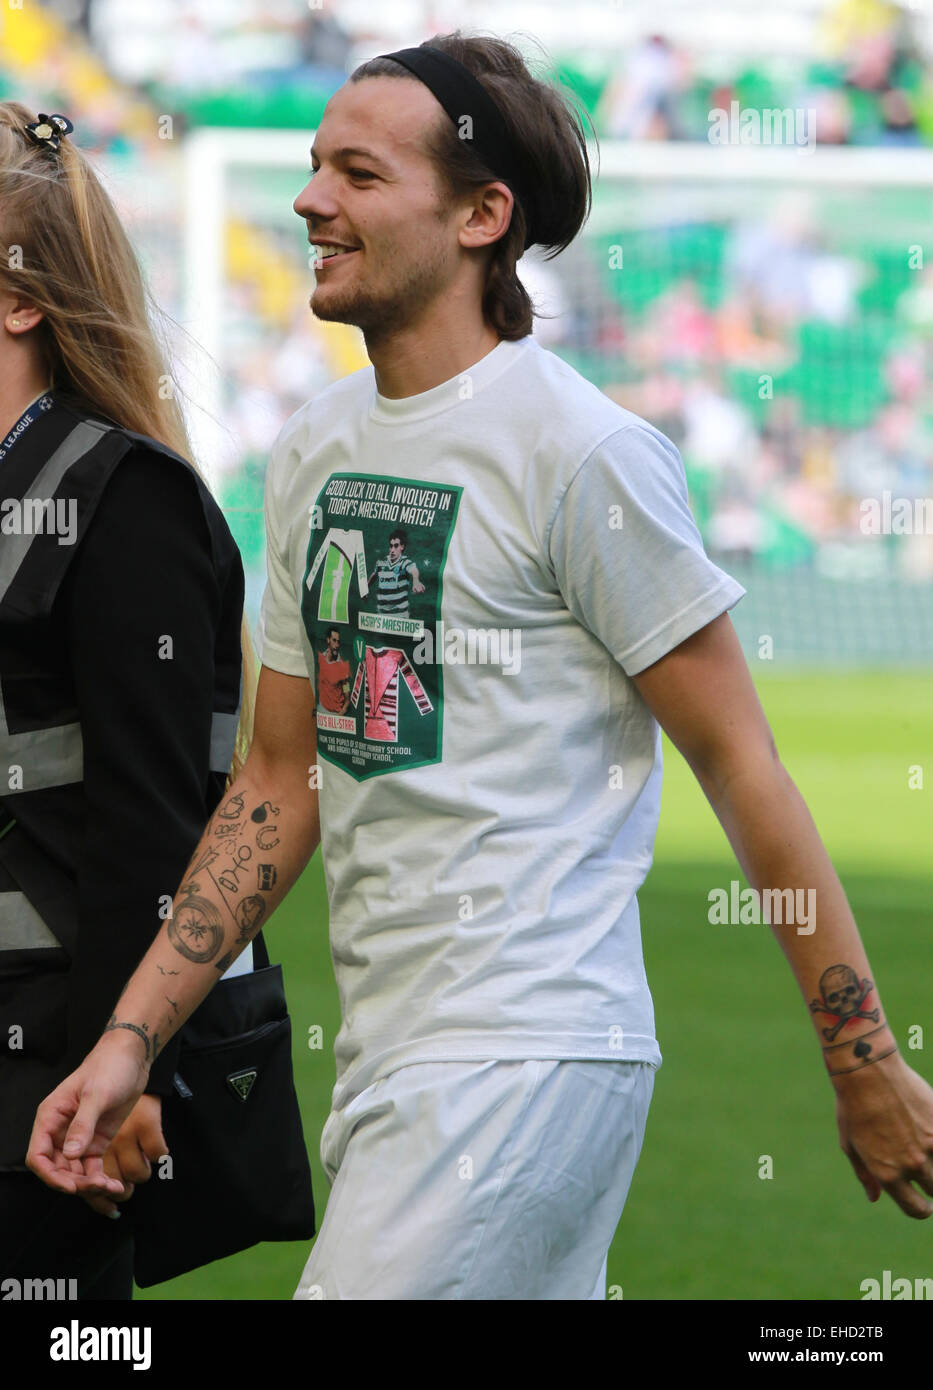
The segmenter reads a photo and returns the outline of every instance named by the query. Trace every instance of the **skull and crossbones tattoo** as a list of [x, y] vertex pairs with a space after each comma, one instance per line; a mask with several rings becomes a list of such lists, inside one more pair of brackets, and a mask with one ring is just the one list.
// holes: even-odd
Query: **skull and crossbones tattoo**
[[811, 1012], [823, 1012], [835, 1016], [837, 1021], [833, 1026], [821, 1029], [828, 1041], [833, 1041], [837, 1034], [848, 1021], [854, 1018], [864, 1018], [877, 1022], [880, 1017], [880, 1009], [863, 1010], [862, 1006], [873, 987], [872, 981], [866, 978], [859, 981], [857, 974], [850, 966], [834, 965], [826, 970], [819, 979], [821, 998], [810, 1003]]

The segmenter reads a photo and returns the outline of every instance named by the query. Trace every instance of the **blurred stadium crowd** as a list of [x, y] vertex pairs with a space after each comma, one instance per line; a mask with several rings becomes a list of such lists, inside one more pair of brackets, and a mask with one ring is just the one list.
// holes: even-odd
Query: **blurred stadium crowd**
[[[853, 580], [888, 578], [910, 586], [933, 579], [933, 534], [860, 543], [860, 501], [868, 496], [933, 497], [933, 412], [925, 386], [933, 359], [933, 271], [925, 265], [923, 239], [933, 213], [933, 192], [923, 187], [863, 191], [860, 206], [786, 186], [758, 202], [715, 211], [684, 189], [679, 213], [627, 215], [624, 232], [591, 231], [554, 263], [527, 256], [519, 270], [554, 317], [540, 321], [539, 338], [617, 399], [667, 432], [683, 453], [694, 508], [708, 548], [727, 563]], [[526, 7], [433, 3], [378, 7], [363, 0], [193, 0], [51, 0], [5, 16], [0, 52], [0, 95], [70, 115], [82, 145], [100, 157], [143, 254], [157, 300], [176, 317], [181, 303], [182, 186], [178, 155], [187, 131], [202, 126], [313, 129], [329, 96], [357, 63], [378, 52], [458, 27], [507, 35], [526, 31]], [[600, 140], [708, 142], [711, 110], [814, 110], [816, 145], [933, 145], [933, 6], [902, 7], [879, 0], [788, 0], [766, 14], [749, 0], [685, 7], [670, 1], [568, 5], [540, 0], [534, 30], [560, 77], [588, 107]], [[289, 208], [304, 171], [298, 170], [279, 217], [253, 220], [231, 203], [227, 242], [225, 422], [232, 444], [220, 490], [258, 592], [262, 562], [261, 493], [268, 448], [287, 416], [336, 375], [365, 364], [358, 337], [323, 332], [306, 308], [310, 277], [302, 227]], [[624, 269], [611, 268], [614, 244], [624, 249]], [[171, 112], [172, 140], [158, 125]]]

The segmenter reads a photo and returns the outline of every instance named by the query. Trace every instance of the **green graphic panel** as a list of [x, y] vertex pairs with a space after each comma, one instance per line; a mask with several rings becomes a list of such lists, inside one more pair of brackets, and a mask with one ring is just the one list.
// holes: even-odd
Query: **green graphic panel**
[[342, 768], [357, 780], [440, 761], [444, 720], [443, 663], [436, 660], [445, 563], [459, 507], [461, 488], [410, 479], [360, 473], [333, 473], [316, 498], [302, 589], [302, 618], [314, 653], [319, 756]]

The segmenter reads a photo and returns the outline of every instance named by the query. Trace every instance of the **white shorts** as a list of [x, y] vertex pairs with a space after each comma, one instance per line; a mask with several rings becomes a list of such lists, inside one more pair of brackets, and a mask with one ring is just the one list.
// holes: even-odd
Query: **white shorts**
[[606, 1262], [641, 1149], [654, 1082], [654, 1067], [644, 1062], [528, 1060], [412, 1063], [377, 1081], [328, 1118], [321, 1137], [321, 1157], [331, 1188], [323, 1221], [294, 1298], [406, 1300], [603, 1300], [606, 1296]]

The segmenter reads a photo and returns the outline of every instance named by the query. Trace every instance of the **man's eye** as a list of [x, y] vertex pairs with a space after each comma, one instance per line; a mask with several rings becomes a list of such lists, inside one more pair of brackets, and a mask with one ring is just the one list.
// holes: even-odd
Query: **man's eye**
[[[376, 176], [370, 171], [354, 168], [347, 170], [352, 177], [357, 178], [371, 179]], [[314, 177], [319, 170], [313, 167], [309, 169], [308, 175], [309, 179]]]

